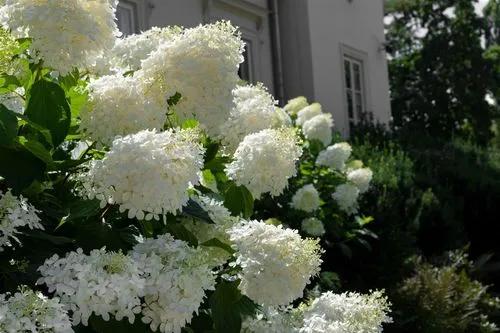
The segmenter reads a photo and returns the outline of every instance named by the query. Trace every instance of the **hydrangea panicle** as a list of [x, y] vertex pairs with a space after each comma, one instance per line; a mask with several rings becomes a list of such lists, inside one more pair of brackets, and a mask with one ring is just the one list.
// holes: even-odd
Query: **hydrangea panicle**
[[90, 165], [88, 171], [79, 176], [82, 186], [79, 193], [91, 199], [96, 198], [100, 200], [102, 206], [109, 204], [119, 204], [121, 212], [128, 211], [129, 218], [148, 219], [154, 218], [158, 219], [160, 215], [168, 213], [176, 214], [187, 202], [189, 198], [187, 191], [190, 184], [198, 184], [198, 174], [202, 167], [204, 150], [198, 142], [198, 135], [192, 130], [169, 130], [158, 133], [153, 130], [145, 130], [132, 135], [116, 138], [113, 142], [111, 149], [102, 160], [94, 161]]
[[333, 199], [336, 201], [340, 208], [342, 210], [349, 214], [356, 213], [358, 208], [358, 204], [357, 202], [360, 192], [357, 186], [349, 183], [345, 183], [347, 184], [342, 184], [337, 187], [335, 191], [332, 195]]
[[182, 328], [191, 321], [193, 314], [197, 312], [205, 296], [205, 290], [214, 290], [215, 278], [207, 262], [206, 253], [200, 248], [191, 248], [184, 241], [176, 240], [169, 234], [164, 234], [155, 239], [148, 238], [135, 246], [131, 252], [132, 257], [141, 264], [141, 270], [146, 281], [144, 303], [142, 308], [143, 322], [150, 325], [150, 328], [154, 331], [158, 330], [165, 333], [180, 333]]
[[80, 128], [89, 138], [105, 145], [110, 145], [116, 136], [124, 136], [148, 129], [162, 129], [166, 119], [166, 110], [162, 107], [146, 99], [139, 89], [137, 82], [133, 77], [129, 76], [125, 77], [120, 74], [104, 76], [90, 82], [87, 88], [89, 95], [89, 100], [80, 113], [81, 122]]
[[319, 273], [322, 253], [317, 240], [309, 239], [302, 239], [296, 230], [290, 229], [285, 229], [281, 226], [274, 226], [261, 221], [244, 221], [228, 231], [230, 238], [234, 243], [237, 250], [236, 255], [236, 262], [242, 269], [240, 276], [241, 282], [239, 287], [242, 292], [257, 303], [267, 306], [273, 306], [286, 305], [303, 295], [303, 290], [310, 281], [312, 277]]
[[265, 193], [269, 193], [274, 196], [281, 194], [288, 184], [288, 179], [296, 175], [296, 162], [302, 154], [302, 149], [299, 145], [294, 131], [290, 129], [266, 129], [256, 133], [247, 135], [239, 145], [234, 155], [232, 162], [226, 166], [226, 173], [230, 179], [234, 180], [237, 184], [246, 186], [252, 194], [255, 199], [260, 198], [261, 194]]
[[12, 194], [9, 189], [5, 194], [0, 189], [0, 252], [4, 251], [4, 247], [9, 247], [13, 246], [12, 241], [14, 241], [21, 245], [21, 243], [16, 235], [20, 233], [19, 228], [26, 227], [30, 229], [39, 229], [43, 230], [44, 228], [40, 222], [41, 221], [38, 215], [39, 211], [32, 206], [26, 199], [21, 196], [17, 197]]
[[365, 193], [369, 188], [371, 180], [372, 180], [373, 174], [372, 170], [369, 168], [358, 168], [360, 169], [349, 170], [347, 174], [347, 179], [357, 186], [360, 192], [360, 194]]
[[313, 217], [309, 218], [305, 218], [301, 223], [301, 229], [310, 236], [317, 237], [323, 236], [325, 233], [325, 229], [322, 221], [317, 218]]
[[318, 209], [320, 205], [320, 198], [319, 194], [314, 185], [310, 184], [305, 184], [302, 188], [298, 189], [292, 198], [291, 205], [294, 209], [301, 210], [305, 212], [312, 212]]
[[254, 85], [239, 86], [233, 90], [234, 102], [234, 107], [231, 112], [229, 119], [222, 125], [222, 140], [225, 147], [228, 152], [233, 153], [246, 135], [258, 132], [262, 130], [276, 126], [281, 127], [283, 120], [279, 120], [281, 115], [276, 111], [276, 102], [273, 97], [261, 83]]
[[87, 327], [89, 318], [93, 314], [100, 316], [107, 322], [112, 315], [119, 321], [126, 317], [131, 324], [135, 319], [135, 315], [141, 312], [141, 303], [140, 298], [144, 296], [144, 280], [141, 275], [138, 263], [130, 257], [118, 252], [108, 252], [103, 248], [98, 250], [92, 250], [89, 255], [85, 255], [82, 249], [68, 253], [63, 259], [56, 255], [48, 259], [39, 268], [42, 277], [38, 279], [37, 284], [46, 284], [50, 292], [61, 298], [62, 303], [67, 304], [73, 315], [73, 324], [77, 326], [80, 322]]
[[29, 50], [31, 56], [35, 61], [43, 60], [45, 66], [51, 68], [64, 76], [76, 67], [82, 69], [91, 67], [103, 51], [111, 48], [119, 34], [115, 20], [115, 12], [118, 1], [114, 0], [14, 0], [5, 0], [4, 4], [0, 9], [0, 24], [9, 29], [16, 38], [31, 37], [31, 44]]
[[322, 108], [320, 104], [318, 103], [313, 103], [301, 109], [297, 114], [296, 124], [300, 126], [301, 126], [308, 120], [314, 117], [315, 116], [322, 114]]
[[332, 135], [333, 121], [331, 114], [327, 113], [322, 113], [311, 118], [303, 123], [302, 128], [305, 137], [309, 140], [318, 140], [322, 142], [325, 146], [329, 145], [332, 139]]
[[347, 142], [337, 143], [333, 145], [329, 146], [324, 150], [320, 152], [316, 160], [316, 166], [325, 166], [331, 168], [335, 170], [342, 171], [345, 169], [345, 165], [347, 161], [351, 155], [352, 149], [350, 145]]
[[142, 62], [142, 68], [133, 75], [141, 82], [145, 95], [149, 98], [157, 100], [160, 105], [166, 105], [167, 99], [178, 93], [182, 96], [180, 100], [175, 106], [175, 112], [181, 121], [194, 118], [200, 122], [200, 126], [206, 130], [209, 135], [215, 137], [220, 134], [221, 126], [228, 118], [233, 105], [231, 90], [237, 85], [239, 79], [237, 73], [239, 64], [243, 61], [243, 52], [244, 44], [237, 30], [228, 22], [222, 21], [213, 24], [201, 25], [197, 27], [185, 30], [170, 41], [162, 43], [156, 51], [152, 52], [150, 56]]
[[305, 107], [309, 105], [306, 98], [303, 96], [299, 96], [288, 101], [283, 110], [292, 116], [296, 116], [298, 112]]
[[50, 299], [39, 292], [35, 292], [25, 287], [21, 287], [19, 291], [12, 295], [8, 294], [0, 294], [0, 332], [42, 332], [65, 333], [73, 333], [70, 319], [66, 310], [57, 298]]

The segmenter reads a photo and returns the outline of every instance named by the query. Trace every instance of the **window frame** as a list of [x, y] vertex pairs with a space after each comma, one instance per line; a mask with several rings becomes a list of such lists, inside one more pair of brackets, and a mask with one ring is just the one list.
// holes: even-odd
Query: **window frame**
[[[154, 6], [150, 1], [144, 0], [119, 0], [118, 6], [122, 5], [124, 7], [128, 7], [132, 9], [133, 13], [132, 15], [134, 23], [134, 26], [132, 30], [132, 33], [136, 34], [146, 30], [149, 28], [149, 19], [152, 10]], [[124, 32], [123, 34], [125, 37], [126, 35]]]
[[[342, 91], [344, 110], [346, 117], [346, 124], [349, 132], [354, 124], [360, 123], [360, 116], [363, 116], [370, 115], [370, 122], [373, 116], [370, 111], [371, 99], [368, 72], [369, 74], [369, 68], [368, 55], [367, 53], [353, 48], [344, 44], [341, 44], [340, 49], [341, 74], [342, 78]], [[355, 97], [354, 76], [353, 63], [360, 67], [359, 75], [360, 79], [360, 90], [356, 90], [361, 96], [362, 106], [361, 111], [361, 115], [356, 111], [356, 102], [357, 98]], [[353, 113], [352, 118], [349, 114], [348, 88], [346, 74], [346, 61], [349, 61], [350, 65], [351, 85], [352, 107]]]

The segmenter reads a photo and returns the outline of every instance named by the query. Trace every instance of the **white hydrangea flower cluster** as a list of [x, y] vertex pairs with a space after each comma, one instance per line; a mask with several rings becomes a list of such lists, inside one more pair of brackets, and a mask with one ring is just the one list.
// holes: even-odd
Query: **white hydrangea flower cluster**
[[312, 218], [307, 218], [302, 221], [301, 224], [301, 229], [306, 233], [311, 236], [318, 237], [323, 236], [325, 233], [325, 229], [322, 221], [315, 217], [310, 217]]
[[35, 292], [26, 288], [22, 288], [13, 295], [5, 294], [0, 294], [0, 332], [12, 333], [17, 332], [42, 332], [65, 333], [70, 333], [74, 332], [71, 326], [71, 322], [67, 312], [57, 298], [49, 299], [39, 292]]
[[329, 145], [332, 139], [333, 117], [328, 113], [322, 113], [311, 118], [303, 123], [302, 128], [305, 137], [309, 140], [318, 140], [322, 142], [325, 146]]
[[96, 198], [100, 200], [103, 207], [107, 204], [119, 204], [121, 212], [128, 211], [129, 218], [147, 219], [159, 219], [159, 215], [169, 213], [176, 214], [187, 202], [189, 198], [187, 190], [190, 185], [198, 183], [198, 174], [202, 167], [204, 150], [198, 142], [197, 134], [190, 130], [167, 131], [158, 133], [153, 130], [145, 130], [132, 135], [116, 138], [113, 142], [111, 149], [102, 160], [94, 161], [90, 164], [88, 171], [80, 175], [79, 179], [82, 185], [81, 194], [91, 199]]
[[322, 114], [322, 109], [321, 104], [317, 103], [313, 103], [313, 104], [307, 106], [298, 111], [297, 115], [296, 124], [300, 126], [302, 126], [305, 122], [318, 115]]
[[175, 112], [181, 121], [193, 118], [197, 119], [210, 136], [217, 137], [220, 133], [220, 126], [228, 119], [233, 104], [231, 91], [237, 84], [239, 79], [237, 74], [238, 66], [243, 60], [243, 54], [244, 45], [236, 30], [229, 22], [223, 21], [215, 23], [191, 28], [176, 36], [170, 41], [164, 43], [146, 59], [142, 63], [142, 69], [136, 72], [136, 76], [142, 84], [144, 92], [148, 98], [159, 99], [160, 104], [165, 105], [168, 98], [178, 93], [183, 97], [175, 107]]
[[303, 290], [313, 276], [319, 273], [322, 253], [317, 240], [309, 239], [302, 239], [296, 230], [290, 229], [285, 229], [281, 226], [275, 226], [259, 221], [244, 221], [228, 231], [230, 238], [234, 243], [237, 250], [235, 254], [237, 263], [242, 269], [240, 276], [241, 282], [239, 287], [242, 292], [257, 303], [267, 306], [273, 306], [286, 305], [303, 295]]
[[[199, 243], [202, 244], [213, 239], [216, 239], [230, 246], [231, 243], [228, 235], [226, 231], [240, 221], [238, 217], [231, 216], [229, 210], [223, 206], [223, 202], [217, 200], [206, 196], [201, 195], [199, 196], [193, 196], [192, 199], [199, 204], [204, 211], [206, 211], [214, 223], [208, 223], [204, 221], [200, 221], [193, 219], [186, 219], [182, 224], [197, 237]], [[214, 266], [219, 266], [227, 262], [227, 261], [231, 256], [229, 252], [219, 247], [207, 246], [203, 248], [208, 254], [208, 261]]]
[[302, 149], [299, 145], [294, 131], [290, 129], [266, 129], [256, 133], [247, 135], [239, 145], [234, 155], [232, 162], [226, 166], [226, 172], [227, 176], [238, 184], [246, 186], [256, 200], [260, 197], [262, 193], [269, 193], [274, 196], [281, 194], [288, 184], [288, 179], [296, 175], [296, 162], [302, 154]]
[[303, 326], [300, 330], [300, 333], [335, 332], [350, 333], [377, 333], [382, 332], [382, 324], [392, 322], [392, 320], [388, 315], [390, 304], [381, 291], [376, 291], [368, 295], [363, 295], [356, 293], [351, 293], [335, 294], [331, 292], [327, 292], [316, 298], [304, 312]]
[[254, 85], [239, 86], [233, 90], [234, 102], [235, 105], [231, 112], [229, 119], [222, 125], [222, 141], [227, 152], [233, 153], [246, 135], [258, 132], [271, 127], [278, 128], [287, 124], [286, 120], [281, 119], [283, 115], [276, 110], [276, 102], [274, 98], [261, 83]]
[[80, 115], [81, 120], [80, 129], [91, 139], [108, 146], [111, 144], [116, 136], [122, 136], [135, 133], [142, 130], [149, 129], [162, 129], [167, 117], [167, 110], [164, 108], [147, 99], [138, 87], [137, 80], [130, 76], [125, 77], [119, 73], [114, 75], [104, 76], [90, 82], [87, 88], [89, 95], [89, 100], [86, 105], [82, 108]]
[[73, 324], [77, 326], [80, 322], [87, 326], [89, 317], [93, 314], [100, 316], [107, 321], [113, 316], [119, 321], [126, 317], [131, 324], [135, 319], [135, 315], [141, 312], [141, 304], [140, 297], [144, 296], [144, 283], [138, 263], [122, 253], [108, 252], [104, 249], [92, 250], [89, 255], [85, 255], [81, 249], [68, 253], [63, 259], [56, 255], [46, 260], [39, 270], [42, 276], [36, 284], [46, 284], [50, 293], [54, 292], [56, 296], [60, 297], [61, 302], [68, 305], [73, 314]]
[[345, 183], [340, 185], [336, 187], [335, 191], [332, 195], [333, 198], [337, 203], [342, 210], [350, 214], [357, 212], [358, 208], [358, 203], [357, 201], [360, 194], [359, 188], [355, 185], [349, 183]]
[[345, 169], [345, 165], [347, 161], [351, 155], [352, 149], [350, 145], [346, 142], [341, 142], [327, 147], [326, 149], [320, 152], [316, 160], [316, 166], [325, 166], [331, 168], [335, 170], [342, 171]]
[[308, 106], [309, 105], [307, 99], [303, 96], [299, 96], [288, 101], [284, 108], [284, 111], [293, 116], [297, 114], [300, 110]]
[[372, 180], [373, 174], [372, 170], [369, 168], [358, 168], [360, 169], [349, 170], [347, 174], [347, 179], [357, 186], [359, 190], [360, 194], [365, 193], [369, 188], [371, 180]]
[[30, 37], [32, 41], [29, 51], [35, 61], [43, 60], [44, 65], [64, 75], [76, 67], [81, 69], [92, 66], [96, 58], [115, 43], [115, 39], [119, 34], [115, 20], [115, 12], [118, 0], [5, 0], [4, 4], [0, 9], [0, 24], [9, 29], [16, 38]]
[[318, 209], [320, 205], [320, 198], [319, 194], [314, 185], [310, 184], [305, 184], [302, 188], [298, 189], [292, 198], [291, 205], [292, 208], [306, 212], [312, 212]]
[[21, 196], [17, 197], [12, 194], [9, 189], [5, 194], [0, 189], [0, 252], [4, 251], [4, 247], [9, 247], [13, 246], [12, 241], [22, 244], [15, 235], [20, 233], [19, 228], [26, 227], [30, 229], [44, 229], [40, 222], [40, 218], [38, 216], [39, 211], [32, 206], [26, 199]]
[[139, 34], [133, 34], [117, 40], [111, 52], [113, 58], [112, 63], [118, 67], [122, 71], [138, 71], [141, 67], [141, 62], [150, 56], [151, 53], [155, 51], [164, 43], [171, 41], [176, 36], [182, 32], [182, 28], [175, 26], [162, 28], [154, 27]]
[[131, 255], [135, 261], [140, 263], [146, 281], [144, 302], [142, 313], [142, 321], [150, 326], [153, 331], [181, 333], [181, 328], [191, 321], [193, 313], [197, 312], [205, 296], [205, 290], [214, 290], [215, 278], [207, 262], [206, 256], [201, 248], [191, 248], [185, 242], [174, 239], [169, 233], [154, 239], [147, 239], [142, 243], [137, 244], [132, 250]]

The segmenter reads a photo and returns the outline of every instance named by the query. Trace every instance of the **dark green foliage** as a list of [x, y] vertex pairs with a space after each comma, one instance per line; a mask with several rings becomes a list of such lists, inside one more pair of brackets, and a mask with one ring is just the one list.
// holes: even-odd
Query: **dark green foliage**
[[[474, 12], [474, 0], [401, 0], [391, 2], [387, 9], [394, 19], [388, 27], [388, 50], [391, 57], [390, 66], [390, 78], [394, 128], [407, 138], [429, 136], [434, 143], [448, 140], [454, 136], [470, 139], [485, 145], [491, 137], [490, 125], [496, 110], [485, 101], [485, 97], [497, 83], [498, 78], [493, 70], [494, 64], [491, 59], [483, 56], [484, 52], [481, 42], [485, 29], [485, 21]], [[450, 15], [449, 9], [454, 7], [454, 15]]]
[[463, 252], [458, 251], [446, 255], [446, 260], [438, 266], [433, 265], [418, 257], [413, 260], [414, 273], [400, 285], [393, 298], [396, 310], [394, 314], [396, 317], [395, 324], [392, 328], [393, 332], [439, 333], [443, 332], [452, 333], [478, 333], [495, 332], [493, 323], [500, 310], [500, 299], [492, 297], [488, 292], [488, 287], [469, 277], [474, 267]]

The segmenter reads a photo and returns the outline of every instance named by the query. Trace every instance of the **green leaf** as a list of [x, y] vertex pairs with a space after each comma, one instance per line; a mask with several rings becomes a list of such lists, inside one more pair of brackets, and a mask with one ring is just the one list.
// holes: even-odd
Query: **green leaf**
[[27, 150], [29, 151], [35, 156], [44, 162], [49, 166], [51, 166], [53, 162], [51, 154], [40, 142], [33, 140], [28, 139], [22, 136], [21, 136], [17, 138], [17, 142]]
[[74, 243], [74, 240], [70, 238], [59, 236], [52, 235], [42, 231], [38, 230], [31, 230], [25, 233], [26, 235], [36, 239], [41, 239], [39, 240], [47, 241], [55, 245], [65, 245], [69, 244]]
[[237, 287], [241, 281], [232, 281], [234, 282], [225, 281], [221, 281], [217, 286], [209, 301], [211, 309], [215, 332], [226, 333], [239, 333], [241, 329], [242, 320], [244, 316], [250, 315], [254, 313], [256, 309], [255, 304], [248, 298], [242, 295]]
[[215, 247], [220, 248], [224, 250], [230, 254], [234, 254], [235, 252], [235, 250], [229, 245], [223, 242], [216, 238], [213, 238], [209, 240], [200, 244], [200, 245], [210, 247]]
[[198, 203], [191, 199], [190, 199], [185, 207], [183, 207], [182, 213], [187, 216], [196, 218], [208, 223], [213, 223], [215, 222], [211, 219], [209, 215]]
[[31, 121], [49, 130], [52, 137], [54, 147], [58, 146], [65, 138], [68, 133], [71, 120], [71, 111], [63, 89], [58, 85], [52, 82], [41, 80], [33, 84], [29, 92], [25, 114]]
[[195, 119], [188, 119], [184, 121], [181, 126], [182, 129], [187, 129], [196, 128], [199, 124], [199, 122]]
[[0, 77], [0, 94], [5, 93], [11, 92], [13, 91], [20, 86], [21, 86], [21, 84], [17, 78], [16, 76], [5, 74], [1, 74]]
[[17, 192], [21, 191], [32, 183], [36, 179], [41, 179], [44, 174], [46, 167], [45, 163], [44, 163], [30, 152], [24, 149], [20, 150], [0, 147], [0, 176], [4, 177], [8, 186], [14, 188]]
[[77, 221], [86, 220], [95, 216], [99, 214], [100, 208], [100, 202], [97, 200], [80, 200], [76, 198], [70, 202], [69, 207], [69, 211], [67, 215], [61, 219], [60, 224], [55, 228], [58, 229], [63, 225], [67, 223]]
[[167, 223], [166, 228], [167, 232], [171, 234], [174, 238], [185, 241], [186, 242], [190, 245], [194, 247], [198, 247], [198, 241], [195, 235], [188, 230], [182, 223]]
[[211, 171], [207, 169], [203, 170], [201, 175], [200, 182], [201, 185], [215, 193], [218, 193], [217, 182], [216, 178], [215, 177]]
[[17, 135], [18, 127], [18, 122], [15, 113], [6, 108], [4, 105], [0, 104], [0, 145], [4, 145], [8, 146], [12, 143]]
[[233, 215], [243, 215], [243, 217], [247, 218], [251, 216], [253, 212], [253, 206], [254, 204], [252, 195], [246, 187], [242, 186], [237, 186], [233, 183], [228, 189], [225, 194], [224, 206], [230, 210]]

